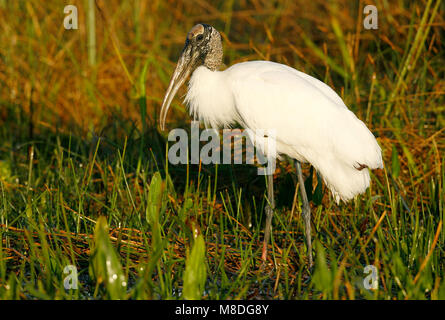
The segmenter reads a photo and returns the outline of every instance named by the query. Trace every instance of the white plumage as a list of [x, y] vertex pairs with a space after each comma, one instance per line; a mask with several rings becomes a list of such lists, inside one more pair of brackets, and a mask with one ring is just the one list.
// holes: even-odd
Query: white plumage
[[[268, 152], [272, 137], [278, 155], [284, 154], [297, 160], [295, 168], [300, 186], [304, 184], [300, 162], [308, 162], [315, 167], [332, 193], [337, 203], [341, 200], [347, 201], [366, 190], [370, 182], [369, 169], [383, 168], [381, 150], [375, 138], [365, 125], [346, 106], [340, 97], [326, 84], [306, 74], [284, 65], [266, 61], [257, 61], [238, 63], [223, 71], [218, 71], [222, 63], [223, 54], [221, 36], [217, 30], [207, 24], [197, 24], [188, 33], [185, 44], [162, 104], [160, 118], [160, 128], [165, 129], [165, 120], [172, 100], [178, 89], [191, 74], [188, 91], [185, 100], [193, 117], [213, 128], [225, 127], [237, 122], [250, 131], [249, 135], [268, 158], [275, 157], [275, 153]], [[266, 223], [262, 255], [263, 262], [267, 260], [267, 247], [270, 235], [274, 204], [273, 176], [269, 174], [267, 179], [268, 199], [266, 210]], [[308, 252], [309, 265], [312, 266], [312, 248], [311, 241], [310, 208], [305, 189], [300, 187], [303, 202], [302, 209]], [[273, 136], [265, 135], [258, 132], [274, 132]]]
[[356, 117], [345, 105], [340, 97], [326, 84], [306, 74], [284, 65], [266, 61], [252, 61], [236, 64], [223, 71], [213, 71], [204, 66], [200, 66], [193, 72], [185, 100], [192, 116], [201, 120], [208, 126], [215, 127], [228, 126], [237, 122], [254, 131], [257, 129], [276, 130], [276, 143], [277, 153], [287, 155], [300, 161], [311, 163], [321, 175], [338, 203], [340, 199], [346, 201], [366, 190], [370, 182], [369, 171], [364, 166], [374, 169], [383, 167], [380, 147], [373, 135], [361, 120]]

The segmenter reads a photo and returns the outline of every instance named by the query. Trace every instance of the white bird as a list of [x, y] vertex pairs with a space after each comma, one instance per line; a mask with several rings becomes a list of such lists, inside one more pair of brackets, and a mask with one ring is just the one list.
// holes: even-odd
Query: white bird
[[[283, 64], [266, 61], [254, 61], [238, 63], [221, 72], [223, 53], [221, 37], [218, 31], [210, 25], [197, 24], [190, 31], [163, 101], [160, 118], [161, 122], [160, 127], [164, 131], [166, 115], [172, 100], [179, 88], [191, 74], [188, 91], [185, 99], [191, 115], [213, 128], [226, 127], [236, 123], [254, 132], [258, 130], [275, 130], [276, 149], [277, 155], [286, 155], [296, 160], [296, 167], [303, 203], [303, 211], [309, 263], [312, 267], [312, 253], [310, 219], [310, 209], [304, 186], [300, 162], [310, 163], [321, 175], [337, 203], [341, 200], [347, 201], [364, 192], [370, 184], [369, 169], [383, 168], [381, 149], [373, 135], [362, 121], [357, 118], [347, 107], [339, 96], [329, 86], [317, 79]], [[273, 189], [273, 175], [268, 175], [268, 200], [269, 204], [266, 208], [266, 226], [263, 247], [263, 261], [266, 257], [274, 206]]]

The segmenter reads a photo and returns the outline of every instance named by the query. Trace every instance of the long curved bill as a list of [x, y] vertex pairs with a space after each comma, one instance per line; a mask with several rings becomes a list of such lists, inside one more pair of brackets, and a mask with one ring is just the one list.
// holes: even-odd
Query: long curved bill
[[183, 84], [194, 68], [197, 58], [197, 56], [193, 54], [190, 45], [186, 44], [179, 59], [163, 101], [160, 114], [160, 126], [161, 130], [165, 130], [165, 122], [168, 111], [171, 103], [178, 90]]

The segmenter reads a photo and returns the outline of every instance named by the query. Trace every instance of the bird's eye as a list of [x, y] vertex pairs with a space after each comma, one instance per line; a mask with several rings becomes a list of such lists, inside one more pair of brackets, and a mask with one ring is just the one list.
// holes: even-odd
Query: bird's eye
[[200, 34], [197, 36], [197, 40], [199, 41], [203, 40], [203, 36], [204, 35]]

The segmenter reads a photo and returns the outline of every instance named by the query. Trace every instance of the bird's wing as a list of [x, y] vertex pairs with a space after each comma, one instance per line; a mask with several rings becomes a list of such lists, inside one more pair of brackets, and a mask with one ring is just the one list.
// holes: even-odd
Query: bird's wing
[[256, 61], [237, 64], [226, 70], [228, 82], [232, 90], [236, 107], [247, 128], [254, 129], [276, 130], [277, 152], [286, 154], [299, 160], [309, 162], [318, 169], [324, 171], [322, 167], [329, 167], [331, 163], [341, 163], [353, 169], [364, 165], [370, 168], [382, 167], [381, 151], [373, 135], [364, 124], [346, 107], [341, 99], [330, 87], [318, 80], [289, 67], [275, 63], [263, 61]]

